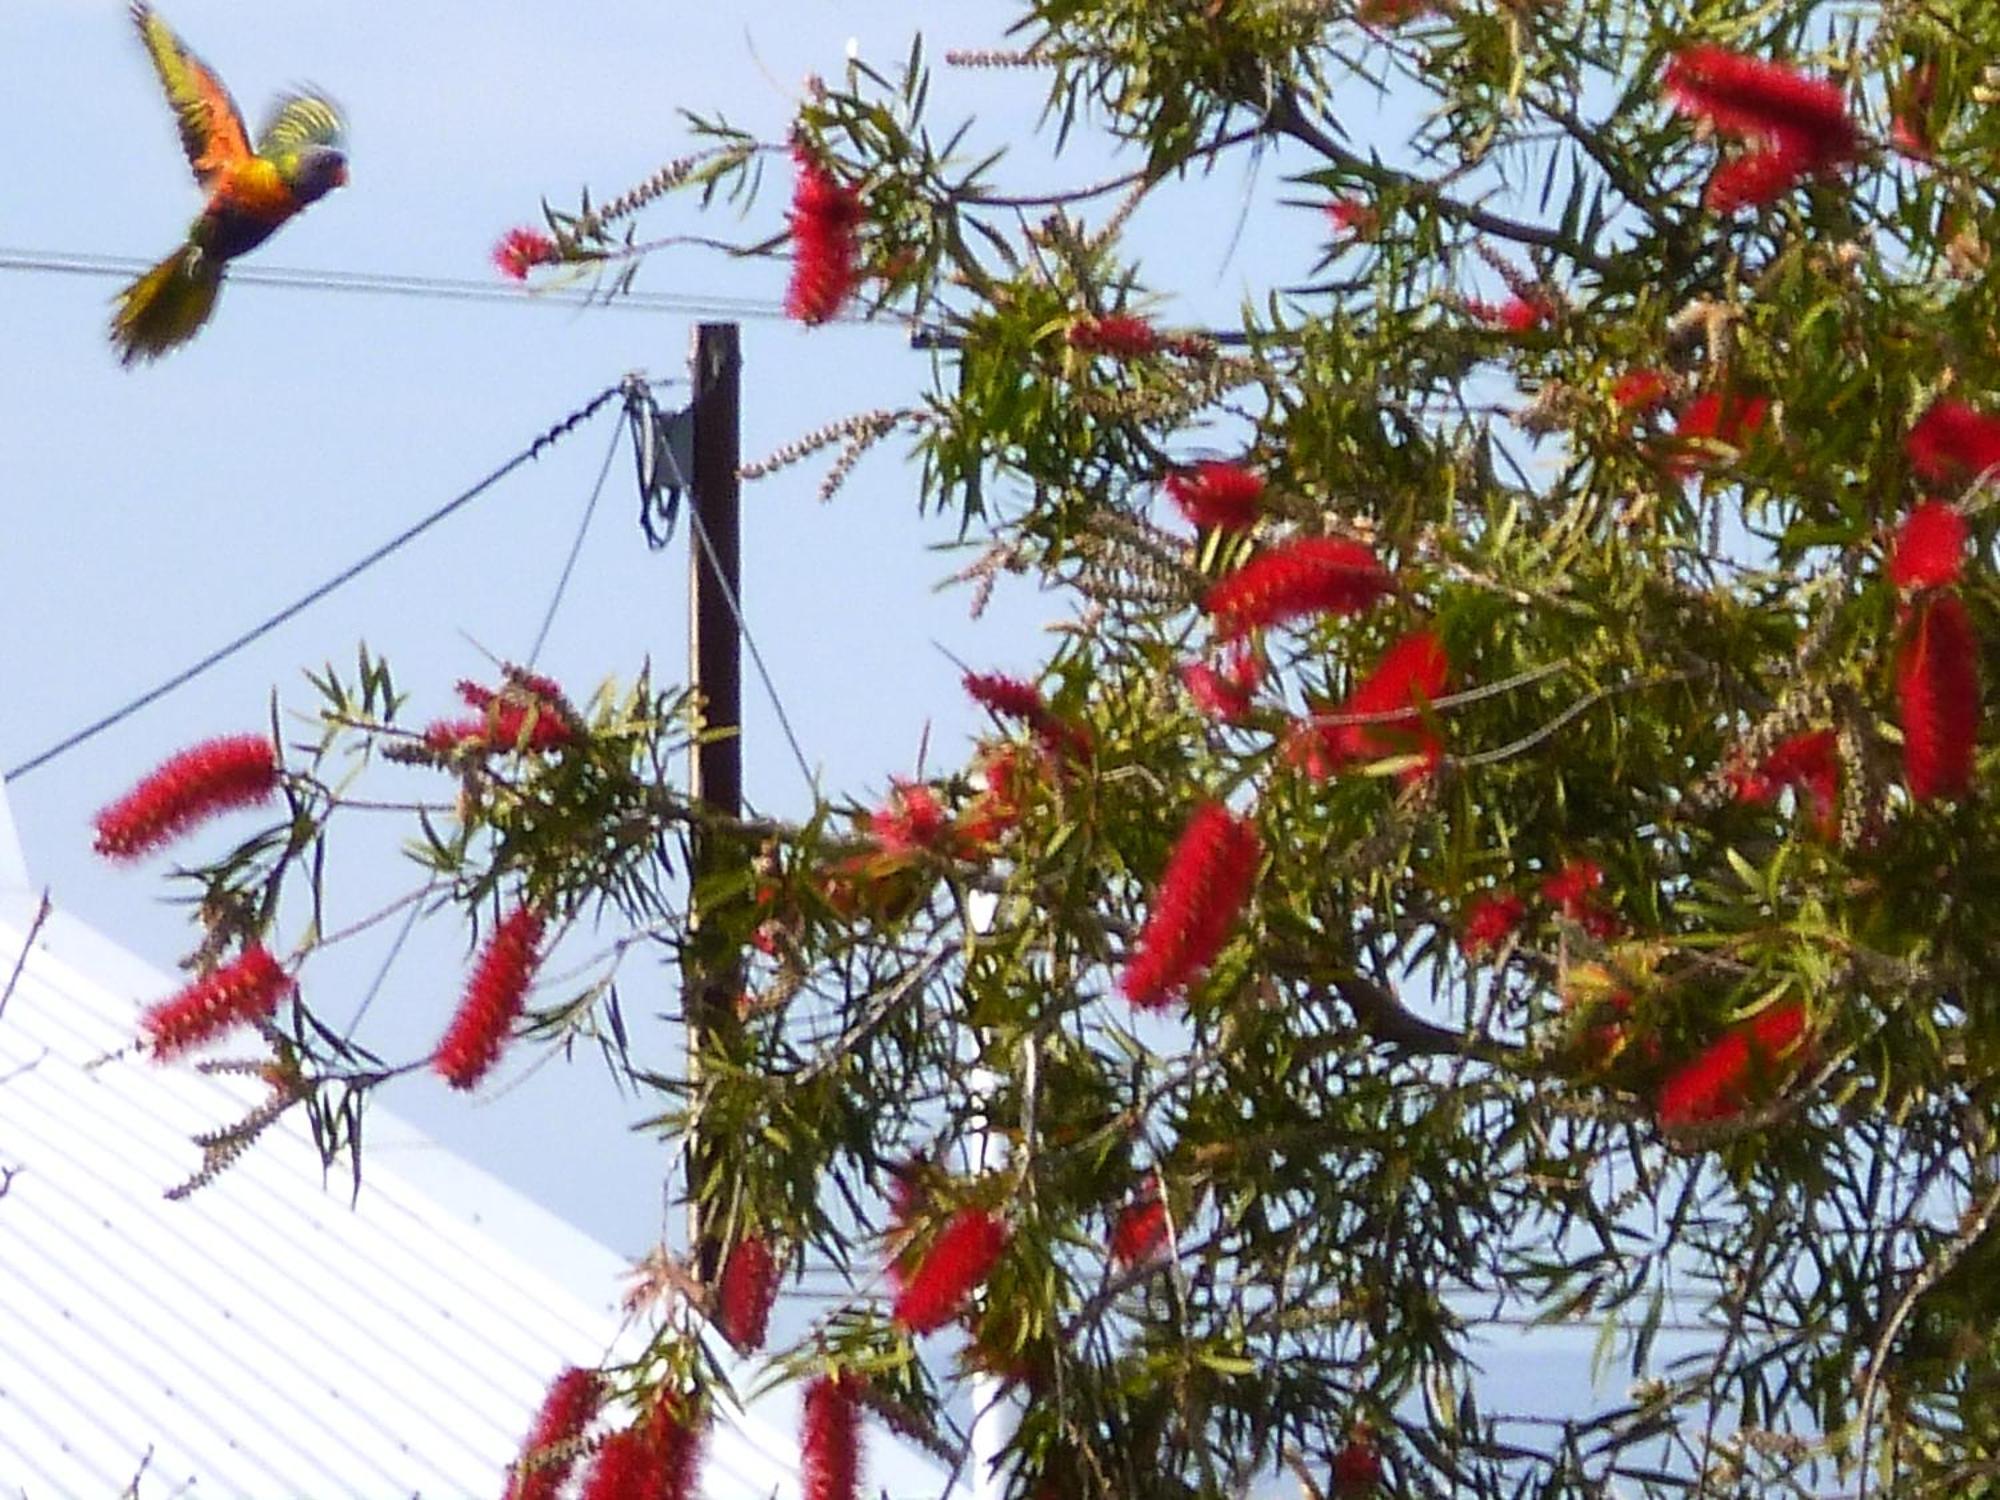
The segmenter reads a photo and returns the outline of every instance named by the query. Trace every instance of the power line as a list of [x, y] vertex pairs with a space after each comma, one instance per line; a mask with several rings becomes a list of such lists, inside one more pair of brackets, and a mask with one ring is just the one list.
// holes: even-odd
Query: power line
[[[597, 307], [687, 317], [722, 317], [776, 321], [787, 318], [782, 304], [772, 301], [715, 294], [682, 294], [629, 290], [615, 296], [556, 287], [530, 291], [474, 279], [405, 274], [282, 267], [256, 264], [230, 266], [230, 283], [281, 289], [399, 297], [425, 300], [503, 303], [516, 306]], [[88, 253], [0, 247], [0, 271], [125, 280], [149, 270], [152, 263], [139, 258]]]
[[425, 532], [484, 494], [487, 490], [575, 430], [626, 389], [625, 381], [608, 387], [536, 437], [533, 442], [466, 489], [300, 598], [148, 691], [5, 772], [6, 780], [14, 781], [89, 740], [213, 668], [376, 565]]
[[527, 659], [528, 666], [532, 668], [537, 664], [565, 596], [587, 535], [599, 504], [604, 486], [619, 447], [622, 431], [614, 427], [611, 440], [573, 537], [569, 551], [547, 606]]

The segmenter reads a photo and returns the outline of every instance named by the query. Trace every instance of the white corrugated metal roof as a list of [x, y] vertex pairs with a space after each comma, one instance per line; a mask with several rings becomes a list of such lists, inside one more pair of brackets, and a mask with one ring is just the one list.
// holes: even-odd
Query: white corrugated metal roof
[[[368, 1115], [365, 1189], [352, 1207], [344, 1172], [328, 1180], [301, 1120], [281, 1118], [237, 1164], [185, 1202], [162, 1196], [199, 1164], [188, 1137], [238, 1120], [263, 1096], [261, 1085], [115, 1054], [132, 1040], [136, 1010], [175, 984], [58, 912], [40, 930], [0, 1019], [0, 1168], [16, 1169], [0, 1207], [0, 1498], [121, 1495], [138, 1474], [141, 1500], [354, 1496], [358, 1498], [493, 1496], [549, 1381], [565, 1363], [596, 1363], [617, 1340], [624, 1260], [378, 1109]], [[791, 1400], [776, 1398], [711, 1434], [702, 1488], [707, 1500], [797, 1497]], [[36, 909], [0, 792], [0, 984], [21, 952]], [[870, 1479], [896, 1495], [940, 1495], [945, 1477], [922, 1458], [879, 1438], [870, 1440]]]

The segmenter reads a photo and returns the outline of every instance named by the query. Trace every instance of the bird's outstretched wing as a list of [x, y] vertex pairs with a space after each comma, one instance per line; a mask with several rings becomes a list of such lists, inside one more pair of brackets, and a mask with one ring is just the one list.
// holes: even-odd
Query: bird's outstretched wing
[[199, 184], [206, 189], [227, 169], [250, 154], [246, 127], [240, 111], [219, 78], [185, 47], [177, 35], [144, 0], [133, 0], [130, 13], [150, 56], [175, 115], [185, 152]]
[[290, 93], [280, 96], [255, 141], [255, 154], [275, 164], [284, 173], [301, 150], [313, 147], [339, 147], [344, 129], [344, 120], [337, 106], [323, 96], [307, 93]]

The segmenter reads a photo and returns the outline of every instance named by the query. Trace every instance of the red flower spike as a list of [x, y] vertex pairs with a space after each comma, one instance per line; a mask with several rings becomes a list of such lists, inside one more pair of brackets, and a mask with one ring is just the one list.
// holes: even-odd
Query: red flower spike
[[1839, 781], [1838, 738], [1832, 729], [1795, 734], [1776, 744], [1755, 769], [1738, 765], [1729, 770], [1726, 776], [1738, 801], [1757, 805], [1769, 803], [1786, 787], [1796, 788], [1809, 808], [1820, 835], [1830, 837], [1837, 827]]
[[262, 802], [278, 788], [279, 760], [269, 739], [257, 734], [210, 740], [174, 755], [124, 797], [95, 816], [95, 851], [113, 859], [138, 859], [213, 815]]
[[1636, 415], [1649, 412], [1664, 404], [1670, 397], [1672, 390], [1671, 380], [1665, 373], [1651, 369], [1635, 369], [1624, 374], [1613, 386], [1612, 399], [1621, 410]]
[[565, 1369], [551, 1385], [510, 1475], [504, 1500], [556, 1500], [577, 1458], [574, 1451], [556, 1457], [554, 1451], [577, 1442], [598, 1410], [602, 1399], [602, 1383], [597, 1371], [573, 1368]]
[[1777, 143], [1753, 148], [1721, 164], [1712, 176], [1704, 192], [1704, 205], [1716, 214], [1728, 215], [1746, 207], [1764, 207], [1784, 196], [1820, 166], [1814, 155], [1794, 141], [1782, 138]]
[[947, 843], [952, 825], [932, 788], [920, 783], [898, 782], [888, 805], [871, 815], [871, 832], [878, 846], [887, 854], [896, 855], [939, 850]]
[[1204, 662], [1185, 663], [1180, 673], [1184, 685], [1199, 708], [1210, 717], [1229, 723], [1241, 723], [1251, 714], [1254, 693], [1262, 678], [1264, 664], [1254, 652], [1240, 646], [1231, 650], [1219, 668]]
[[1380, 229], [1381, 221], [1380, 214], [1373, 204], [1361, 199], [1348, 197], [1335, 200], [1326, 205], [1326, 213], [1336, 233], [1350, 233], [1361, 238], [1371, 237]]
[[233, 961], [194, 981], [171, 997], [145, 1010], [139, 1024], [149, 1053], [159, 1062], [202, 1044], [239, 1025], [268, 1018], [294, 986], [294, 981], [265, 948], [254, 943]]
[[785, 301], [786, 315], [811, 327], [823, 324], [836, 316], [859, 282], [857, 231], [864, 217], [859, 193], [839, 182], [802, 142], [792, 150], [797, 173], [789, 218], [794, 260]]
[[1500, 305], [1477, 299], [1467, 299], [1464, 305], [1467, 313], [1487, 326], [1515, 333], [1526, 333], [1550, 321], [1557, 309], [1546, 298], [1533, 298], [1516, 294]]
[[1890, 579], [1900, 589], [1916, 589], [1946, 586], [1957, 582], [1963, 567], [1968, 530], [1964, 517], [1949, 503], [1933, 500], [1918, 504], [1901, 523], [1887, 565]]
[[961, 680], [968, 695], [998, 717], [1019, 719], [1034, 727], [1047, 720], [1050, 712], [1039, 690], [1025, 680], [1000, 674], [983, 674], [967, 672]]
[[1810, 160], [1809, 171], [1853, 157], [1858, 139], [1841, 87], [1834, 81], [1810, 78], [1791, 67], [1744, 56], [1713, 45], [1700, 45], [1683, 50], [1670, 61], [1665, 76], [1665, 90], [1681, 112], [1706, 120], [1725, 133], [1752, 140], [1780, 142]]
[[1619, 929], [1618, 919], [1594, 900], [1592, 894], [1604, 882], [1602, 867], [1587, 858], [1570, 858], [1559, 871], [1544, 881], [1541, 890], [1544, 899], [1557, 908], [1563, 917], [1578, 924], [1591, 936], [1602, 940], [1614, 935]]
[[1805, 1033], [1805, 1011], [1797, 1001], [1780, 1004], [1731, 1029], [1692, 1060], [1670, 1074], [1660, 1087], [1657, 1110], [1660, 1126], [1670, 1129], [1722, 1120], [1739, 1112], [1748, 1100], [1750, 1086], [1759, 1074], [1769, 1074], [1800, 1040]]
[[894, 1303], [893, 1320], [909, 1332], [920, 1335], [932, 1332], [951, 1320], [974, 1288], [983, 1283], [997, 1262], [1008, 1238], [1004, 1223], [982, 1208], [968, 1207], [961, 1210], [938, 1236], [915, 1268]]
[[1154, 1259], [1166, 1246], [1168, 1229], [1166, 1206], [1162, 1198], [1156, 1176], [1148, 1175], [1137, 1196], [1120, 1208], [1114, 1219], [1110, 1242], [1110, 1254], [1113, 1265], [1123, 1267], [1135, 1266]]
[[1965, 606], [1954, 593], [1940, 593], [1921, 601], [1904, 629], [1896, 667], [1904, 743], [1905, 778], [1912, 796], [1919, 801], [1964, 794], [1971, 785], [1981, 694], [1978, 642]]
[[570, 744], [576, 735], [561, 690], [552, 680], [531, 673], [519, 672], [498, 692], [469, 681], [460, 681], [455, 688], [462, 700], [479, 713], [477, 717], [432, 722], [423, 735], [425, 746], [441, 755], [460, 750], [548, 753]]
[[1415, 753], [1422, 759], [1401, 774], [1406, 785], [1432, 775], [1442, 755], [1442, 745], [1422, 721], [1417, 707], [1442, 697], [1448, 681], [1448, 661], [1440, 639], [1430, 630], [1417, 630], [1396, 641], [1337, 711], [1342, 716], [1396, 712], [1396, 718], [1373, 723], [1330, 726], [1333, 751], [1344, 760], [1370, 760]]
[[[1768, 414], [1769, 400], [1761, 396], [1744, 397], [1735, 393], [1711, 390], [1697, 396], [1680, 411], [1676, 423], [1676, 437], [1686, 445], [1693, 440], [1711, 440], [1737, 448], [1743, 447], [1749, 437], [1761, 429]], [[1693, 475], [1707, 458], [1700, 450], [1691, 449], [1674, 457], [1670, 465], [1672, 472], [1683, 477]]]
[[671, 1396], [658, 1401], [647, 1421], [646, 1441], [654, 1468], [652, 1487], [644, 1492], [644, 1500], [695, 1500], [706, 1430], [690, 1424], [683, 1416], [680, 1402]]
[[1334, 1494], [1344, 1500], [1357, 1500], [1377, 1492], [1382, 1476], [1382, 1464], [1372, 1445], [1363, 1438], [1348, 1441], [1335, 1455], [1332, 1467]]
[[1906, 437], [1905, 446], [1913, 469], [1926, 483], [1941, 486], [1965, 484], [2000, 465], [2000, 418], [1982, 413], [1962, 402], [1941, 399], [1926, 411]]
[[658, 1500], [658, 1465], [646, 1432], [638, 1427], [611, 1434], [599, 1448], [579, 1492], [579, 1500]]
[[507, 232], [496, 245], [492, 253], [493, 262], [503, 275], [515, 281], [525, 281], [531, 269], [538, 265], [559, 263], [562, 258], [559, 246], [550, 236], [530, 228], [517, 228]]
[[1091, 744], [1086, 732], [1054, 713], [1034, 686], [1021, 679], [999, 674], [966, 673], [961, 682], [969, 695], [997, 717], [1020, 719], [1035, 733], [1045, 751], [1060, 758], [1084, 759], [1090, 754]]
[[1136, 358], [1156, 352], [1161, 346], [1160, 335], [1150, 322], [1140, 317], [1127, 314], [1111, 314], [1100, 317], [1087, 317], [1070, 324], [1066, 334], [1068, 345], [1082, 352], [1124, 359]]
[[1263, 848], [1253, 823], [1233, 816], [1221, 803], [1205, 802], [1195, 810], [1170, 857], [1152, 901], [1151, 910], [1117, 986], [1136, 1007], [1157, 1008], [1206, 970], [1227, 940], [1250, 894]]
[[727, 1340], [742, 1353], [753, 1353], [762, 1348], [766, 1340], [770, 1313], [778, 1287], [779, 1268], [768, 1244], [761, 1236], [751, 1235], [738, 1242], [731, 1251], [723, 1271], [717, 1302], [717, 1325]]
[[1221, 640], [1235, 639], [1254, 629], [1318, 614], [1357, 615], [1392, 590], [1393, 580], [1368, 548], [1359, 542], [1333, 537], [1297, 538], [1258, 554], [1238, 570], [1210, 586], [1201, 606], [1210, 617]]
[[842, 1375], [820, 1377], [808, 1387], [803, 1399], [801, 1449], [801, 1500], [857, 1500], [860, 1487], [860, 1414], [853, 1377]]
[[1480, 894], [1467, 906], [1459, 943], [1468, 957], [1478, 957], [1496, 949], [1520, 926], [1526, 911], [1526, 904], [1520, 896], [1508, 891], [1494, 891]]
[[475, 1087], [499, 1059], [540, 961], [539, 947], [545, 926], [541, 914], [524, 905], [511, 912], [493, 930], [471, 976], [462, 1001], [432, 1060], [435, 1070], [453, 1087], [467, 1091]]
[[1202, 529], [1246, 529], [1256, 520], [1265, 484], [1259, 476], [1240, 466], [1218, 461], [1204, 461], [1168, 476], [1164, 484], [1169, 497], [1191, 523]]

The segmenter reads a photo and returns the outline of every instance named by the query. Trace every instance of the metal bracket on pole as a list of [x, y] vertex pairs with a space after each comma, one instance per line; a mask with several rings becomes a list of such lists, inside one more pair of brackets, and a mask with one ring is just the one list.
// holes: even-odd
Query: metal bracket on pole
[[682, 495], [692, 487], [690, 477], [694, 471], [695, 417], [693, 405], [666, 414], [660, 411], [645, 380], [636, 374], [627, 378], [624, 386], [627, 420], [632, 431], [642, 530], [652, 551], [664, 549], [675, 534]]

